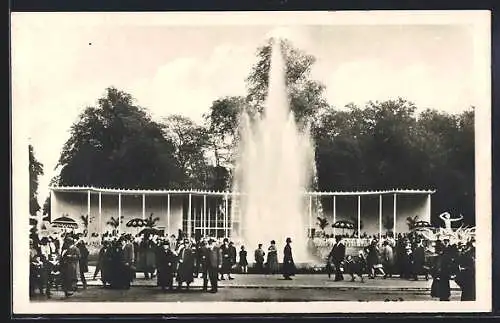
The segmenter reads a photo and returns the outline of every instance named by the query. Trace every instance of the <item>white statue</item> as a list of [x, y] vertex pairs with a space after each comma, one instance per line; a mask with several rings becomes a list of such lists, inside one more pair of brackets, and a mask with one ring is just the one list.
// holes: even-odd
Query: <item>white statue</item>
[[452, 222], [461, 221], [463, 218], [462, 214], [457, 218], [451, 218], [451, 214], [449, 212], [445, 212], [439, 215], [440, 219], [441, 218], [444, 223], [444, 229], [448, 231], [452, 231], [452, 227], [451, 226]]

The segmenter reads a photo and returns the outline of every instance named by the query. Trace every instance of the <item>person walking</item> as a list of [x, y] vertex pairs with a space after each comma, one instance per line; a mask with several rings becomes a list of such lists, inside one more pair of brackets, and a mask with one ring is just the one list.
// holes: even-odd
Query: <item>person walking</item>
[[289, 237], [286, 240], [286, 244], [284, 248], [283, 269], [283, 277], [287, 280], [292, 280], [291, 276], [295, 276], [296, 270], [295, 264], [294, 263], [291, 245], [292, 241]]
[[231, 251], [229, 247], [229, 242], [227, 238], [223, 238], [223, 244], [220, 248], [222, 256], [222, 266], [220, 274], [220, 280], [225, 280], [224, 275], [227, 275], [229, 280], [235, 279], [230, 276], [231, 266], [232, 266]]
[[97, 265], [93, 275], [93, 279], [96, 280], [98, 274], [101, 273], [101, 280], [103, 287], [107, 287], [107, 284], [111, 281], [110, 276], [112, 274], [110, 270], [112, 254], [111, 256], [112, 251], [110, 243], [106, 238], [103, 242], [103, 245], [99, 251]]
[[254, 255], [255, 265], [255, 269], [256, 273], [261, 274], [264, 272], [264, 262], [266, 253], [265, 252], [262, 248], [262, 244], [258, 244], [258, 248], [255, 250]]
[[384, 278], [391, 277], [394, 271], [394, 267], [395, 261], [393, 248], [388, 240], [384, 240], [381, 250], [381, 260], [385, 273]]
[[230, 241], [228, 246], [229, 252], [230, 261], [229, 274], [228, 276], [229, 280], [233, 280], [235, 278], [231, 277], [231, 275], [232, 269], [236, 267], [237, 261], [237, 252], [235, 247], [233, 241]]
[[274, 240], [272, 240], [270, 245], [268, 249], [267, 258], [267, 273], [273, 275], [277, 273], [279, 268], [276, 244]]
[[188, 239], [184, 239], [179, 249], [178, 254], [178, 261], [177, 276], [178, 290], [181, 290], [183, 283], [186, 283], [186, 289], [189, 290], [191, 284], [194, 280], [193, 273], [194, 275], [195, 255], [193, 252]]
[[340, 235], [336, 235], [335, 238], [336, 242], [333, 247], [328, 257], [329, 261], [333, 266], [335, 271], [335, 281], [340, 281], [344, 280], [343, 274], [342, 271], [342, 264], [344, 260], [346, 251], [346, 248], [342, 241], [342, 237]]
[[247, 252], [244, 246], [241, 246], [241, 249], [239, 253], [239, 267], [241, 268], [241, 272], [244, 274], [246, 274], [248, 273], [248, 269]]
[[419, 240], [416, 245], [412, 253], [412, 268], [413, 266], [412, 273], [413, 279], [417, 281], [418, 279], [418, 275], [420, 274], [424, 274], [427, 281], [428, 279], [428, 274], [426, 270], [424, 270], [425, 260], [425, 250], [423, 246], [421, 241]]
[[76, 245], [80, 252], [79, 265], [80, 278], [82, 282], [83, 286], [83, 290], [87, 288], [87, 282], [85, 276], [85, 272], [86, 274], [89, 270], [88, 265], [88, 261], [89, 251], [85, 244], [84, 240], [79, 240], [77, 244]]
[[462, 291], [461, 296], [461, 301], [476, 301], [475, 290], [476, 286], [475, 285], [475, 240], [471, 239], [467, 244], [464, 251], [460, 255], [458, 260], [459, 266], [459, 270], [455, 279], [457, 283], [460, 287]]

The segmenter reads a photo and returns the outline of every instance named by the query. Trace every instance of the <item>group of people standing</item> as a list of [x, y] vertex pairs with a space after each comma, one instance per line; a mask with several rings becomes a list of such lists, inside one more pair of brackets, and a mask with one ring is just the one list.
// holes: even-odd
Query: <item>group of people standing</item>
[[470, 239], [465, 245], [459, 242], [451, 245], [448, 237], [435, 241], [433, 245], [424, 245], [424, 241], [420, 239], [411, 240], [407, 237], [394, 240], [392, 236], [388, 236], [381, 244], [375, 239], [367, 246], [358, 251], [357, 255], [346, 255], [346, 247], [343, 241], [343, 236], [335, 236], [336, 241], [327, 258], [326, 268], [329, 279], [334, 272], [336, 281], [344, 281], [344, 274], [350, 275], [351, 281], [355, 281], [357, 275], [363, 283], [365, 274], [370, 279], [374, 279], [378, 274], [385, 278], [397, 275], [402, 279], [418, 280], [421, 275], [427, 280], [432, 276], [431, 296], [436, 297], [443, 301], [449, 301], [451, 295], [450, 280], [454, 279], [462, 291], [461, 300], [466, 301], [475, 300], [475, 239]]
[[89, 252], [85, 242], [80, 235], [68, 235], [43, 237], [40, 239], [36, 234], [30, 236], [30, 272], [29, 276], [30, 296], [33, 296], [37, 290], [42, 294], [50, 298], [52, 294], [53, 289], [62, 289], [66, 296], [70, 296], [77, 290], [77, 283], [80, 278], [84, 289], [88, 286], [85, 277], [85, 273], [88, 272], [88, 260]]

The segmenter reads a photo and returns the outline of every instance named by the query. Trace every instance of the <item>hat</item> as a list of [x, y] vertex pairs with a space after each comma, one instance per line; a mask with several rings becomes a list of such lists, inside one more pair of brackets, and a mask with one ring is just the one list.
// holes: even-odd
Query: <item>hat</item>
[[208, 241], [208, 243], [214, 243], [216, 240], [212, 238], [209, 238]]
[[224, 238], [223, 241], [224, 243], [229, 241], [228, 238]]
[[286, 239], [286, 243], [291, 243], [292, 242], [291, 238], [287, 237]]

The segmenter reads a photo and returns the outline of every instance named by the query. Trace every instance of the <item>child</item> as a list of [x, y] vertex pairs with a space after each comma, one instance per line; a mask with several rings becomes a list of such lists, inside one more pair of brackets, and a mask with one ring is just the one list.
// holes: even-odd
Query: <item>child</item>
[[364, 254], [362, 250], [360, 250], [358, 256], [359, 257], [354, 258], [350, 255], [347, 256], [346, 259], [345, 265], [347, 273], [349, 273], [351, 277], [351, 281], [354, 282], [355, 280], [355, 275], [356, 275], [361, 278], [361, 282], [364, 283], [363, 273], [364, 274], [366, 270], [366, 259]]

